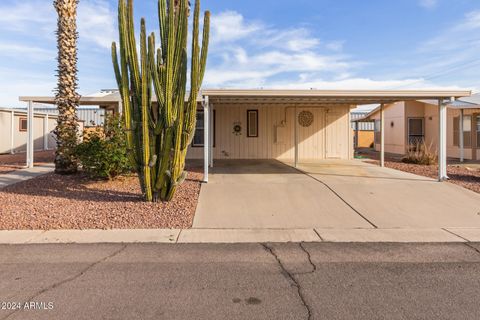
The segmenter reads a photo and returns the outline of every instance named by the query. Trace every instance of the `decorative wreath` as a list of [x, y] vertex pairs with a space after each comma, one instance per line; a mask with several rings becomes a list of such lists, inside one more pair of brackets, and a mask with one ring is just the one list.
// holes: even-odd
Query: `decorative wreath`
[[299, 124], [303, 127], [307, 127], [311, 126], [314, 120], [314, 116], [312, 112], [308, 111], [301, 111], [298, 116], [298, 120]]
[[242, 127], [240, 122], [235, 122], [233, 126], [233, 134], [237, 136], [242, 134]]

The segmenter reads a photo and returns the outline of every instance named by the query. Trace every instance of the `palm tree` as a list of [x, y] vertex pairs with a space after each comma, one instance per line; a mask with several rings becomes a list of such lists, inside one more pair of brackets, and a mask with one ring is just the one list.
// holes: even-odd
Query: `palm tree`
[[78, 121], [76, 111], [80, 98], [77, 92], [77, 41], [78, 37], [76, 20], [78, 0], [55, 0], [53, 3], [58, 14], [57, 31], [58, 65], [58, 85], [56, 92], [55, 100], [59, 113], [57, 125], [55, 132], [57, 140], [57, 146], [55, 160], [55, 172], [63, 174], [69, 174], [77, 171], [77, 162], [74, 155], [74, 150], [78, 142]]

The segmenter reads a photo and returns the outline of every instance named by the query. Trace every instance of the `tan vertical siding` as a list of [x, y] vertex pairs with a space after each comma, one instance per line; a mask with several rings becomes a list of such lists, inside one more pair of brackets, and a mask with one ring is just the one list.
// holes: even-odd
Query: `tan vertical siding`
[[[216, 104], [214, 107], [216, 119], [216, 134], [214, 152], [214, 159], [275, 159], [290, 160], [294, 158], [294, 131], [295, 111], [294, 106], [252, 105], [224, 105]], [[314, 114], [314, 122], [310, 127], [304, 128], [299, 125], [299, 161], [308, 161], [325, 159], [325, 144], [326, 138], [325, 120], [326, 108], [318, 107], [298, 107], [297, 112], [308, 110]], [[339, 106], [331, 110], [335, 117], [331, 124], [336, 127], [337, 132], [331, 135], [332, 145], [337, 145], [339, 158], [348, 159], [351, 142], [349, 138], [349, 127], [348, 120], [349, 106]], [[247, 137], [247, 110], [258, 110], [259, 136], [251, 138]], [[188, 159], [203, 159], [203, 148], [190, 147], [188, 151]], [[237, 121], [242, 125], [242, 135], [235, 135], [232, 128]], [[283, 135], [280, 140], [276, 141], [277, 133], [282, 133], [283, 129]], [[281, 128], [277, 132], [277, 127]]]

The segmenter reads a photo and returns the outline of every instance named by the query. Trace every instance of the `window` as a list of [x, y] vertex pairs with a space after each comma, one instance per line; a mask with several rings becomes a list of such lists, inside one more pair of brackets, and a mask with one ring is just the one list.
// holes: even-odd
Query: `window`
[[416, 146], [419, 144], [423, 144], [424, 140], [424, 119], [422, 118], [409, 118], [408, 121], [408, 138], [409, 138], [408, 142], [410, 146]]
[[380, 144], [381, 142], [381, 120], [375, 120], [374, 129], [374, 143], [376, 144]]
[[[472, 120], [471, 116], [464, 116], [463, 127], [463, 133], [464, 147], [471, 147], [472, 143], [472, 137], [471, 133], [472, 127]], [[453, 136], [454, 146], [459, 146], [460, 142], [459, 144], [460, 118], [455, 116], [454, 121], [454, 129], [453, 131], [454, 137]]]
[[[197, 118], [196, 127], [194, 136], [192, 144], [192, 147], [203, 147], [204, 145], [204, 111], [202, 110], [197, 110], [196, 116]], [[216, 114], [214, 109], [213, 112], [213, 125], [212, 123], [213, 131], [213, 147], [215, 147], [215, 124]], [[212, 134], [212, 132], [209, 133]]]
[[20, 118], [19, 121], [19, 131], [23, 132], [27, 131], [28, 125], [27, 118]]
[[247, 110], [247, 137], [258, 137], [258, 110]]

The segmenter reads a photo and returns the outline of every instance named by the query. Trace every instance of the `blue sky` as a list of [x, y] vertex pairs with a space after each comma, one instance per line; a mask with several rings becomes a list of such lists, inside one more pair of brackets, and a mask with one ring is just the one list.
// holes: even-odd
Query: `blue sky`
[[[212, 10], [211, 48], [204, 88], [284, 88], [357, 89], [462, 88], [480, 90], [480, 4], [477, 0], [304, 0], [289, 1], [268, 0], [202, 0], [202, 8]], [[18, 101], [19, 95], [51, 95], [55, 87], [56, 51], [55, 35], [56, 15], [50, 0], [1, 0], [0, 7], [0, 107], [23, 106]], [[96, 92], [100, 89], [115, 87], [110, 57], [110, 44], [116, 37], [116, 0], [79, 0], [79, 92], [84, 95]], [[156, 0], [137, 0], [135, 4], [137, 18], [146, 17], [150, 31], [157, 29]]]

